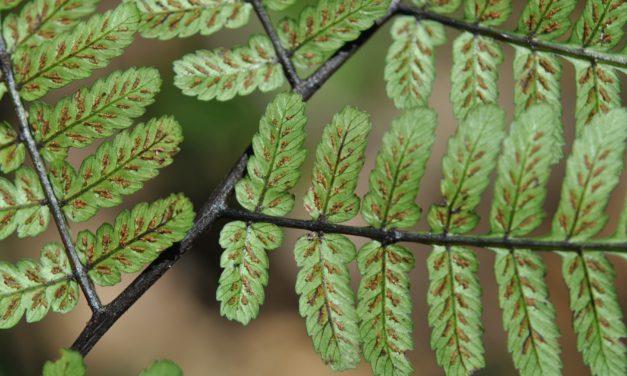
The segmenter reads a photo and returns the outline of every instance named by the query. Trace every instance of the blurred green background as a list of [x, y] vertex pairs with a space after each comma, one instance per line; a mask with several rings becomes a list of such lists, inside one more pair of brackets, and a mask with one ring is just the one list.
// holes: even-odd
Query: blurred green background
[[[90, 375], [135, 375], [155, 358], [169, 358], [181, 365], [187, 375], [332, 375], [314, 351], [298, 312], [298, 299], [293, 288], [297, 272], [291, 247], [303, 231], [287, 230], [283, 247], [271, 253], [271, 276], [266, 299], [259, 318], [246, 327], [221, 318], [215, 298], [221, 250], [216, 240], [221, 221], [106, 334], [86, 359]], [[257, 127], [259, 117], [274, 94], [257, 93], [227, 102], [203, 102], [184, 96], [173, 85], [172, 61], [196, 50], [245, 44], [251, 33], [262, 32], [254, 14], [248, 26], [238, 30], [224, 30], [208, 37], [199, 36], [162, 42], [138, 37], [122, 56], [93, 76], [47, 96], [45, 100], [52, 103], [114, 70], [137, 66], [156, 66], [160, 71], [165, 84], [144, 118], [173, 114], [183, 126], [185, 140], [175, 162], [138, 193], [125, 199], [124, 207], [167, 196], [170, 192], [183, 192], [191, 198], [198, 209], [249, 142]], [[352, 105], [371, 113], [374, 126], [358, 193], [363, 196], [367, 190], [367, 173], [371, 169], [382, 136], [398, 112], [386, 97], [383, 76], [384, 59], [390, 40], [388, 23], [307, 103], [309, 153], [301, 184], [296, 188], [297, 204], [293, 217], [308, 218], [301, 205], [311, 169], [313, 150], [320, 137], [322, 127], [345, 105]], [[27, 325], [23, 321], [15, 329], [0, 331], [0, 376], [39, 375], [43, 361], [57, 357], [59, 348], [70, 346], [89, 318], [88, 308], [83, 300], [71, 314], [63, 315], [51, 314], [40, 323]], [[438, 70], [431, 105], [439, 114], [438, 138], [417, 200], [423, 209], [439, 200], [440, 163], [449, 137], [456, 128], [448, 98], [450, 90], [451, 47], [450, 43], [436, 49]], [[498, 304], [492, 253], [476, 249], [481, 265], [479, 273], [483, 289], [486, 359], [488, 366], [477, 375], [516, 375], [508, 352]], [[430, 329], [427, 325], [426, 293], [428, 281], [425, 261], [430, 247], [411, 244], [418, 262], [412, 273], [412, 286], [415, 350], [409, 354], [418, 375], [442, 375], [429, 346]], [[557, 255], [542, 254], [549, 267], [547, 279], [560, 324], [565, 375], [589, 375], [576, 348], [568, 305], [568, 294], [561, 277], [561, 263]], [[52, 224], [44, 235], [33, 239], [19, 240], [14, 236], [0, 243], [1, 259], [10, 262], [26, 257], [36, 258], [43, 243], [59, 240]], [[576, 93], [572, 65], [564, 63], [562, 85], [564, 129], [568, 140], [567, 153], [574, 133], [574, 107]], [[512, 70], [513, 48], [504, 46], [506, 57], [499, 80], [501, 92], [499, 103], [512, 119], [513, 85]], [[608, 210], [611, 220], [604, 234], [612, 233], [626, 194], [626, 178], [624, 173], [619, 188], [614, 192]], [[546, 207], [550, 216], [556, 210], [564, 167], [563, 161], [552, 175]], [[624, 313], [627, 306], [627, 264], [623, 259], [611, 258], [616, 268], [618, 291]], [[85, 228], [95, 229], [103, 221], [112, 221], [120, 208], [101, 211], [98, 217], [86, 223], [71, 226], [74, 234]], [[115, 296], [136, 276], [127, 275], [120, 286], [98, 290], [106, 303]], [[15, 119], [7, 96], [0, 101], [1, 118]], [[514, 1], [516, 9], [505, 28], [513, 29], [525, 2]], [[369, 367], [363, 362], [357, 370], [346, 372], [346, 376], [371, 375]], [[489, 188], [478, 211], [486, 219], [491, 193]], [[71, 161], [78, 164], [94, 148], [71, 153]], [[99, 10], [115, 7], [116, 1], [104, 1]], [[291, 14], [312, 1], [298, 1]], [[449, 29], [449, 42], [460, 33]], [[278, 21], [284, 14], [272, 13], [273, 20]], [[424, 218], [416, 228], [427, 229]], [[546, 223], [536, 234], [547, 233]], [[477, 231], [487, 231], [485, 220]], [[364, 244], [364, 239], [354, 238], [356, 245]], [[358, 276], [353, 265], [354, 286]], [[358, 218], [350, 224], [364, 225]], [[624, 94], [626, 81], [620, 76]]]

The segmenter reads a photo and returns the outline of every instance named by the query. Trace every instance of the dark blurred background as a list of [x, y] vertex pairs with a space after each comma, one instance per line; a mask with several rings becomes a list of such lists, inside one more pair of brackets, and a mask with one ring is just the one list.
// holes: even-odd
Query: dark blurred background
[[[298, 312], [298, 297], [293, 290], [297, 271], [291, 247], [303, 231], [287, 230], [283, 247], [271, 253], [271, 277], [260, 316], [247, 327], [221, 318], [215, 297], [221, 250], [216, 240], [221, 221], [115, 325], [96, 346], [86, 359], [90, 375], [135, 375], [155, 358], [169, 358], [181, 365], [187, 375], [332, 375], [314, 351]], [[173, 85], [172, 61], [196, 50], [245, 44], [250, 34], [261, 32], [262, 28], [253, 14], [248, 27], [236, 30], [224, 30], [208, 37], [199, 36], [162, 42], [138, 37], [123, 56], [116, 58], [108, 68], [97, 71], [92, 78], [75, 83], [46, 97], [50, 104], [114, 70], [138, 66], [155, 66], [160, 70], [164, 83], [160, 94], [143, 119], [172, 113], [183, 126], [185, 140], [175, 162], [136, 194], [125, 199], [123, 207], [164, 197], [171, 192], [184, 192], [199, 208], [249, 142], [266, 105], [275, 93], [256, 93], [227, 102], [203, 102], [184, 96]], [[386, 95], [383, 77], [384, 59], [390, 40], [388, 23], [307, 103], [309, 153], [301, 183], [296, 189], [297, 203], [293, 217], [307, 218], [301, 204], [309, 179], [314, 148], [320, 137], [322, 127], [345, 105], [353, 105], [372, 114], [373, 125], [367, 159], [358, 189], [362, 197], [367, 191], [367, 175], [372, 167], [382, 136], [398, 112]], [[66, 315], [51, 314], [38, 324], [20, 323], [15, 329], [0, 331], [0, 376], [37, 375], [45, 360], [57, 357], [59, 348], [70, 346], [89, 318], [88, 306], [82, 300], [73, 312]], [[440, 200], [441, 161], [448, 138], [456, 128], [448, 98], [450, 90], [451, 48], [449, 44], [436, 49], [438, 72], [430, 104], [439, 114], [437, 138], [418, 199], [423, 210]], [[493, 269], [494, 254], [478, 248], [483, 291], [486, 359], [487, 365], [478, 375], [515, 375], [502, 324]], [[418, 375], [441, 375], [429, 342], [426, 296], [428, 282], [426, 260], [430, 247], [410, 244], [416, 255], [416, 267], [412, 272], [412, 287], [415, 349], [409, 355]], [[542, 253], [549, 269], [547, 279], [560, 326], [565, 375], [589, 375], [576, 346], [568, 304], [568, 293], [561, 276], [561, 263], [558, 255]], [[52, 224], [44, 235], [33, 239], [18, 239], [14, 236], [0, 243], [0, 258], [11, 263], [25, 257], [38, 258], [42, 244], [59, 239]], [[562, 85], [563, 121], [569, 153], [574, 132], [575, 91], [573, 67], [564, 61]], [[505, 61], [500, 70], [500, 104], [512, 119], [513, 105], [512, 48], [504, 45]], [[603, 234], [613, 233], [626, 195], [626, 180], [624, 173], [619, 187], [613, 194], [607, 211], [612, 218]], [[552, 173], [546, 207], [549, 218], [557, 207], [564, 166], [563, 161]], [[617, 273], [617, 286], [623, 312], [627, 306], [627, 261], [612, 257]], [[102, 222], [113, 220], [120, 208], [101, 210], [97, 217], [86, 223], [71, 226], [74, 234], [85, 228], [94, 229]], [[104, 302], [114, 298], [136, 275], [127, 275], [119, 286], [99, 290]], [[6, 94], [0, 103], [1, 118], [16, 120]], [[525, 2], [516, 0], [513, 15], [503, 28], [513, 29]], [[488, 188], [479, 211], [483, 219], [487, 218], [492, 192]], [[370, 367], [363, 362], [357, 370], [346, 372], [346, 376], [371, 375]], [[72, 151], [70, 158], [76, 164], [95, 149]], [[116, 1], [105, 0], [99, 10], [115, 7]], [[300, 7], [313, 1], [301, 1], [289, 12], [295, 15]], [[545, 234], [549, 229], [548, 220], [535, 234]], [[477, 233], [488, 231], [487, 221], [483, 220]], [[449, 42], [459, 34], [449, 29]], [[284, 14], [272, 13], [273, 20], [279, 20]], [[353, 264], [354, 286], [359, 277]], [[416, 228], [426, 230], [424, 218]], [[358, 247], [365, 239], [353, 238]], [[364, 225], [360, 218], [350, 224]], [[621, 75], [621, 85], [625, 94], [625, 81]]]

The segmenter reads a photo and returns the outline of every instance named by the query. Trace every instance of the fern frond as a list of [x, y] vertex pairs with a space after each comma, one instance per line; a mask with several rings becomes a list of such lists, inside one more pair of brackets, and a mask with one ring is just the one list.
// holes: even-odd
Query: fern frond
[[[563, 139], [561, 126], [557, 112], [547, 104], [537, 104], [524, 111], [513, 124], [509, 135], [504, 142], [503, 152], [498, 163], [498, 172], [490, 218], [492, 234], [504, 236], [518, 236], [527, 234], [539, 226], [544, 218], [543, 204], [546, 194], [546, 188], [552, 165], [558, 162], [562, 155]], [[547, 287], [544, 278], [546, 269], [540, 256], [524, 249], [496, 249], [495, 270], [499, 291], [499, 300], [503, 313], [503, 322], [508, 334], [508, 349], [513, 354], [514, 364], [522, 375], [560, 374], [561, 364], [555, 309], [549, 300]]]
[[354, 193], [357, 184], [357, 180], [365, 159], [365, 150], [371, 126], [369, 115], [352, 107], [346, 107], [339, 113], [335, 115], [331, 123], [324, 129], [322, 139], [316, 151], [316, 157], [312, 177], [312, 184], [304, 199], [305, 208], [313, 218], [335, 223], [347, 221], [355, 216], [359, 212], [360, 200]]
[[74, 80], [88, 77], [92, 70], [106, 66], [111, 59], [121, 54], [124, 48], [132, 42], [134, 33], [137, 28], [139, 15], [136, 7], [130, 3], [118, 7], [101, 15], [97, 15], [68, 32], [61, 34], [49, 42], [41, 45], [33, 50], [27, 48], [19, 49], [12, 55], [17, 83], [20, 87], [20, 95], [27, 100], [33, 100], [41, 97], [51, 89], [62, 87]]
[[124, 211], [117, 216], [114, 225], [106, 224], [101, 225], [95, 234], [89, 231], [82, 231], [78, 236], [76, 242], [76, 248], [81, 258], [81, 262], [89, 269], [89, 277], [95, 283], [102, 286], [111, 286], [120, 282], [122, 273], [131, 273], [139, 271], [146, 265], [151, 262], [163, 251], [183, 238], [192, 225], [194, 217], [193, 205], [183, 195], [173, 195], [165, 199], [149, 204], [144, 203], [136, 205], [131, 211]]
[[25, 146], [19, 141], [19, 137], [16, 131], [6, 122], [2, 121], [0, 124], [0, 170], [5, 173], [13, 171], [21, 166], [25, 157]]
[[70, 30], [79, 22], [81, 18], [95, 12], [98, 0], [34, 0], [25, 4], [19, 14], [15, 13], [8, 14], [2, 23], [2, 33], [9, 51], [14, 51], [18, 48], [22, 47], [31, 49], [39, 46], [44, 42], [54, 38], [61, 33]]
[[569, 42], [580, 45], [584, 48], [591, 48], [601, 51], [606, 51], [617, 45], [620, 41], [624, 33], [624, 26], [627, 19], [627, 4], [622, 0], [588, 0], [582, 13], [575, 26], [573, 34], [572, 34]]
[[264, 5], [273, 10], [278, 11], [285, 10], [296, 2], [296, 0], [264, 0]]
[[299, 295], [299, 309], [301, 316], [306, 319], [307, 333], [312, 338], [316, 352], [320, 354], [324, 362], [330, 365], [333, 370], [340, 371], [357, 367], [360, 361], [360, 346], [357, 313], [355, 309], [355, 297], [350, 285], [350, 274], [347, 265], [354, 260], [356, 253], [355, 245], [343, 235], [310, 233], [297, 239], [294, 251], [297, 263], [300, 268], [296, 283], [296, 291]]
[[339, 48], [346, 42], [356, 39], [362, 31], [367, 29], [379, 18], [385, 15], [391, 0], [320, 0], [316, 6], [310, 6], [304, 9], [300, 15], [298, 21], [289, 18], [281, 21], [278, 30], [283, 44], [294, 51], [293, 59], [296, 64], [304, 68], [311, 67], [321, 63], [332, 53]]
[[388, 51], [386, 59], [385, 73], [386, 87], [388, 96], [393, 99], [397, 108], [404, 109], [419, 106], [426, 106], [432, 91], [435, 74], [435, 64], [434, 47], [446, 43], [446, 32], [441, 24], [429, 21], [419, 21], [413, 16], [404, 16], [396, 20], [391, 31], [393, 42]]
[[[553, 237], [563, 239], [584, 240], [596, 235], [603, 227], [607, 221], [607, 216], [604, 212], [611, 192], [618, 183], [623, 164], [623, 155], [625, 150], [627, 137], [627, 109], [615, 109], [604, 115], [597, 115], [589, 126], [585, 127], [574, 143], [573, 151], [567, 162], [566, 175], [561, 193], [561, 199], [553, 223]], [[563, 275], [571, 294], [571, 310], [574, 316], [574, 328], [577, 335], [577, 347], [583, 354], [584, 361], [595, 375], [623, 375], [627, 370], [627, 351], [620, 339], [627, 336], [614, 288], [614, 271], [603, 255], [596, 252], [582, 251], [574, 254], [564, 254]]]
[[152, 68], [133, 68], [128, 70], [115, 72], [103, 79], [98, 80], [89, 88], [83, 88], [70, 97], [65, 97], [54, 106], [50, 106], [41, 102], [35, 102], [29, 111], [29, 118], [34, 137], [37, 142], [43, 157], [50, 162], [59, 161], [65, 159], [69, 148], [82, 148], [90, 145], [97, 139], [109, 137], [116, 131], [130, 127], [133, 119], [143, 115], [146, 107], [154, 102], [154, 97], [160, 89], [161, 81], [158, 70]]
[[469, 0], [464, 2], [464, 13], [466, 20], [479, 23], [488, 26], [494, 26], [499, 25], [505, 21], [510, 16], [512, 9], [511, 0]]
[[[306, 151], [303, 147], [305, 134], [304, 127], [306, 122], [304, 102], [298, 94], [280, 93], [268, 106], [252, 143], [254, 155], [250, 157], [247, 167], [248, 175], [239, 181], [235, 188], [237, 201], [248, 210], [273, 215], [286, 215], [294, 207], [294, 196], [289, 192], [296, 184], [300, 176], [300, 168], [305, 159]], [[221, 259], [221, 265], [224, 269], [220, 278], [217, 294], [217, 298], [221, 303], [221, 314], [232, 320], [236, 320], [245, 325], [258, 315], [260, 306], [264, 300], [264, 287], [268, 281], [268, 270], [269, 262], [266, 252], [277, 248], [281, 245], [283, 236], [282, 230], [275, 225], [262, 223], [249, 224], [237, 221], [225, 225], [220, 236], [220, 244], [225, 249]]]
[[179, 37], [187, 37], [195, 34], [208, 35], [216, 32], [223, 28], [238, 28], [244, 26], [248, 21], [252, 6], [241, 0], [173, 0], [169, 1], [149, 0], [125, 0], [136, 4], [141, 14], [141, 25], [139, 31], [144, 38], [157, 38], [163, 40]]
[[548, 103], [557, 111], [561, 111], [561, 101], [560, 82], [562, 69], [560, 61], [556, 58], [554, 54], [529, 50], [520, 46], [515, 48], [516, 53], [514, 61], [514, 71], [515, 83], [514, 92], [515, 114], [516, 117], [535, 104], [540, 103]]
[[220, 310], [221, 314], [231, 320], [235, 320], [245, 325], [258, 316], [260, 307], [265, 298], [264, 288], [268, 282], [268, 276], [269, 260], [266, 252], [279, 248], [283, 240], [283, 234], [281, 229], [273, 224], [261, 223], [246, 224], [240, 220], [226, 224], [220, 234], [220, 244], [224, 251], [221, 257], [221, 265], [224, 269], [220, 277], [217, 292], [217, 300], [221, 302]]
[[72, 167], [66, 164], [52, 166], [51, 174], [53, 185], [64, 206], [64, 212], [72, 221], [81, 222], [94, 216], [99, 208], [112, 207], [121, 204], [121, 196], [131, 194], [141, 189], [142, 183], [158, 175], [158, 170], [171, 164], [173, 155], [179, 151], [179, 145], [182, 141], [181, 127], [172, 117], [164, 117], [159, 119], [155, 119], [119, 134], [112, 140], [101, 145], [95, 154], [84, 160], [77, 174]]
[[50, 217], [50, 212], [48, 207], [44, 204], [45, 200], [45, 196], [39, 180], [35, 172], [28, 167], [21, 167], [15, 174], [15, 184], [13, 184], [5, 178], [0, 177], [0, 240], [7, 237], [17, 230], [18, 237], [36, 236], [42, 232], [47, 228]]
[[521, 16], [518, 21], [518, 31], [531, 37], [546, 40], [554, 40], [563, 35], [569, 30], [571, 25], [570, 16], [577, 4], [577, 0], [560, 0], [556, 1], [534, 0], [530, 0], [526, 5]]
[[20, 4], [22, 0], [0, 0], [0, 10], [4, 10], [13, 8]]
[[0, 261], [0, 314], [0, 328], [5, 329], [15, 326], [25, 313], [26, 321], [30, 323], [40, 321], [50, 310], [60, 313], [67, 313], [75, 307], [79, 299], [79, 290], [78, 285], [72, 278], [73, 271], [67, 258], [63, 246], [57, 243], [50, 243], [43, 247], [39, 261], [24, 259], [13, 265]]
[[219, 49], [211, 51], [201, 50], [185, 56], [181, 59], [174, 62], [175, 85], [182, 90], [185, 95], [196, 96], [201, 100], [207, 100], [216, 99], [222, 101], [230, 100], [237, 95], [246, 95], [258, 88], [262, 92], [271, 91], [281, 86], [284, 81], [283, 71], [278, 61], [270, 39], [263, 33], [250, 38], [248, 46], [240, 46], [229, 50]]
[[423, 7], [437, 13], [451, 13], [455, 11], [460, 5], [462, 1], [460, 0], [412, 0], [418, 6]]
[[44, 364], [43, 371], [43, 376], [85, 376], [87, 371], [83, 358], [80, 353], [70, 350], [62, 349], [60, 358], [54, 362], [48, 361]]

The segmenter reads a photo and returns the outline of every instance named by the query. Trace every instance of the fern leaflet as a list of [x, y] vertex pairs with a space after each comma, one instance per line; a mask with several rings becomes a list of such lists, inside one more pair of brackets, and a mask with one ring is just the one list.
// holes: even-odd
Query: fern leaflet
[[23, 167], [16, 172], [15, 177], [15, 184], [13, 184], [5, 178], [0, 177], [0, 239], [4, 239], [16, 231], [19, 237], [37, 236], [47, 228], [50, 217], [50, 212], [48, 207], [44, 205], [45, 197], [39, 180], [35, 172], [29, 168]]
[[19, 141], [19, 137], [16, 131], [6, 122], [2, 121], [0, 124], [0, 170], [5, 173], [13, 171], [21, 166], [25, 157], [25, 146]]

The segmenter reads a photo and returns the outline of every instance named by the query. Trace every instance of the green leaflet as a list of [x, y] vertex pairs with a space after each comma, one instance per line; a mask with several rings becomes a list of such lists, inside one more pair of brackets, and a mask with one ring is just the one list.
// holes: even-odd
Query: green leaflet
[[[617, 185], [622, 168], [627, 136], [627, 109], [615, 109], [604, 115], [597, 115], [575, 141], [572, 153], [567, 162], [565, 179], [562, 187], [561, 198], [553, 223], [553, 237], [560, 239], [585, 240], [597, 234], [608, 220], [604, 210], [612, 190]], [[620, 340], [627, 335], [614, 288], [614, 271], [602, 254], [588, 251], [575, 253], [563, 253], [563, 275], [571, 294], [571, 310], [574, 316], [574, 328], [577, 335], [577, 347], [583, 354], [584, 361], [595, 375], [621, 375], [626, 373], [627, 358], [625, 346]]]
[[370, 363], [375, 375], [398, 376], [412, 374], [413, 368], [404, 355], [413, 349], [411, 311], [412, 307], [409, 289], [409, 273], [413, 268], [415, 260], [413, 254], [405, 248], [395, 244], [384, 246], [376, 241], [371, 241], [362, 247], [358, 254], [358, 266], [362, 278], [358, 291], [359, 300], [357, 312], [362, 321], [360, 327], [360, 335], [363, 342], [363, 351], [365, 359]]
[[94, 0], [34, 0], [25, 4], [19, 14], [15, 13], [8, 14], [2, 23], [2, 31], [8, 50], [12, 52], [21, 47], [31, 49], [40, 46], [43, 42], [51, 40], [62, 32], [70, 30], [78, 23], [81, 18], [94, 12], [98, 1]]
[[575, 113], [576, 117], [576, 127], [578, 136], [582, 134], [584, 128], [592, 123], [595, 115], [607, 113], [613, 109], [621, 107], [620, 88], [620, 80], [615, 69], [606, 65], [571, 59], [570, 61], [574, 64], [576, 73], [577, 96]]
[[464, 3], [464, 12], [466, 20], [479, 23], [488, 26], [495, 26], [504, 22], [509, 16], [511, 14], [512, 8], [511, 0], [466, 0]]
[[296, 243], [294, 251], [297, 263], [300, 268], [296, 283], [296, 291], [299, 295], [299, 312], [306, 320], [307, 332], [313, 341], [315, 350], [321, 355], [323, 361], [336, 371], [340, 371], [357, 367], [360, 361], [360, 346], [358, 326], [358, 318], [355, 308], [355, 297], [350, 285], [350, 275], [347, 265], [354, 260], [356, 253], [355, 247], [351, 241], [343, 235], [310, 233], [299, 238]]
[[9, 9], [10, 9], [18, 5], [22, 0], [0, 0], [0, 10]]
[[264, 5], [273, 10], [278, 11], [286, 9], [292, 5], [297, 1], [295, 0], [264, 0]]
[[483, 345], [481, 339], [483, 328], [481, 321], [482, 304], [481, 299], [481, 289], [477, 275], [478, 262], [475, 255], [470, 249], [463, 247], [450, 247], [434, 246], [434, 250], [428, 258], [428, 264], [430, 284], [427, 300], [430, 307], [428, 319], [432, 329], [431, 346], [435, 351], [438, 364], [443, 367], [447, 375], [468, 375], [485, 366]]
[[183, 376], [183, 372], [177, 364], [169, 360], [159, 360], [154, 362], [151, 366], [143, 371], [139, 376]]
[[595, 50], [606, 51], [619, 44], [623, 35], [625, 22], [627, 21], [627, 4], [622, 0], [588, 0], [582, 13], [575, 26], [573, 34], [571, 35], [570, 42], [580, 45], [585, 48], [589, 47]]
[[268, 274], [269, 262], [267, 251], [274, 250], [281, 245], [283, 238], [282, 230], [273, 224], [261, 223], [254, 223], [249, 225], [240, 221], [236, 221], [226, 224], [220, 234], [220, 245], [225, 249], [221, 257], [221, 265], [224, 269], [220, 277], [217, 293], [217, 298], [221, 303], [221, 314], [231, 320], [235, 320], [246, 325], [258, 315], [260, 306], [265, 299], [264, 288], [268, 282]]
[[383, 143], [377, 157], [375, 166], [370, 175], [369, 182], [370, 189], [364, 199], [362, 214], [367, 223], [376, 228], [384, 229], [397, 228], [408, 228], [413, 226], [417, 223], [420, 216], [420, 208], [416, 205], [415, 201], [435, 137], [434, 133], [437, 125], [437, 114], [429, 108], [417, 108], [405, 112], [393, 122], [391, 129], [383, 137]]
[[80, 23], [72, 30], [59, 35], [49, 42], [41, 45], [33, 50], [26, 48], [17, 50], [12, 57], [17, 83], [21, 86], [20, 93], [25, 100], [35, 100], [46, 94], [49, 90], [67, 85], [71, 81], [88, 77], [92, 70], [106, 66], [111, 59], [121, 54], [124, 48], [131, 43], [138, 24], [138, 13], [136, 7], [130, 4], [125, 4], [103, 14], [94, 16], [86, 22]]
[[303, 147], [305, 135], [304, 128], [306, 121], [304, 104], [301, 97], [296, 94], [283, 93], [276, 96], [274, 100], [269, 104], [264, 115], [261, 120], [259, 130], [255, 135], [252, 142], [254, 153], [250, 158], [247, 165], [248, 175], [236, 184], [236, 197], [239, 203], [247, 210], [278, 216], [287, 214], [292, 210], [294, 203], [294, 196], [289, 192], [296, 184], [300, 176], [300, 168], [306, 156], [306, 151]]
[[13, 184], [5, 178], [0, 177], [0, 240], [7, 237], [17, 230], [18, 237], [36, 236], [42, 232], [47, 228], [50, 217], [49, 209], [45, 204], [45, 197], [37, 175], [34, 171], [26, 167], [22, 167], [15, 174], [15, 184]]
[[163, 40], [179, 37], [187, 37], [195, 34], [208, 35], [216, 32], [223, 28], [238, 28], [244, 26], [248, 21], [252, 6], [242, 0], [172, 0], [168, 1], [150, 0], [124, 0], [136, 4], [141, 14], [141, 25], [139, 30], [144, 38], [157, 38]]
[[39, 261], [25, 259], [20, 261], [14, 266], [5, 262], [0, 262], [0, 314], [0, 329], [6, 329], [15, 326], [25, 313], [26, 321], [30, 323], [40, 321], [50, 310], [60, 313], [67, 313], [75, 307], [79, 298], [79, 288], [77, 283], [70, 279], [73, 272], [67, 259], [63, 246], [57, 243], [50, 243], [43, 247]]
[[313, 219], [322, 220], [333, 223], [343, 222], [353, 218], [359, 211], [360, 200], [354, 193], [359, 175], [364, 163], [367, 138], [371, 128], [371, 122], [368, 114], [351, 107], [345, 107], [342, 111], [334, 116], [332, 122], [324, 129], [321, 141], [316, 151], [316, 158], [312, 175], [312, 184], [304, 199], [304, 206]]
[[472, 109], [465, 120], [461, 121], [455, 136], [449, 140], [447, 151], [442, 164], [444, 177], [441, 184], [441, 188], [444, 199], [444, 204], [432, 206], [429, 212], [428, 221], [432, 231], [439, 232], [465, 233], [474, 228], [479, 220], [474, 210], [479, 203], [481, 194], [486, 188], [489, 183], [489, 177], [496, 164], [495, 160], [504, 134], [504, 112], [495, 105], [482, 105]]
[[229, 50], [219, 49], [211, 51], [201, 50], [185, 56], [181, 59], [174, 62], [175, 80], [175, 85], [182, 90], [185, 95], [196, 96], [201, 100], [207, 100], [216, 99], [222, 101], [230, 100], [237, 95], [248, 95], [256, 89], [265, 92], [273, 90], [281, 86], [284, 81], [283, 71], [276, 57], [274, 49], [270, 40], [265, 34], [259, 34], [250, 38], [248, 46], [240, 46]]
[[283, 45], [294, 51], [293, 61], [299, 66], [305, 68], [314, 66], [323, 62], [328, 56], [347, 42], [355, 39], [359, 36], [361, 31], [368, 29], [379, 18], [385, 15], [391, 0], [320, 0], [316, 6], [307, 6], [300, 15], [298, 21], [288, 18], [281, 21], [278, 29]]
[[150, 205], [145, 203], [136, 205], [131, 211], [125, 210], [118, 215], [114, 225], [106, 224], [101, 225], [95, 234], [89, 231], [83, 231], [77, 236], [76, 247], [82, 263], [86, 265], [90, 279], [100, 286], [111, 286], [120, 282], [122, 273], [133, 273], [139, 271], [146, 265], [151, 262], [163, 251], [183, 238], [192, 225], [194, 217], [194, 213], [192, 205], [188, 199], [181, 195], [173, 195], [165, 199], [157, 201]]
[[61, 351], [61, 358], [54, 362], [48, 361], [44, 365], [43, 372], [43, 376], [86, 376], [86, 367], [83, 358], [80, 353], [71, 350], [63, 349]]
[[5, 173], [11, 172], [21, 166], [25, 157], [25, 147], [19, 140], [18, 134], [7, 122], [1, 121], [0, 124], [0, 170]]
[[527, 234], [539, 226], [545, 217], [542, 207], [546, 194], [546, 187], [550, 174], [552, 165], [556, 164], [561, 158], [564, 143], [561, 124], [557, 112], [546, 103], [533, 106], [522, 114], [514, 121], [509, 136], [505, 139], [502, 153], [498, 163], [498, 173], [494, 191], [494, 195], [490, 218], [492, 232], [499, 235], [518, 236]]
[[446, 34], [444, 28], [441, 24], [430, 21], [418, 21], [412, 16], [402, 16], [395, 21], [391, 31], [393, 41], [387, 53], [385, 71], [386, 88], [388, 96], [393, 99], [397, 108], [404, 109], [426, 105], [431, 94], [435, 77], [435, 66], [434, 47], [446, 43]]
[[29, 117], [34, 137], [37, 142], [43, 157], [50, 162], [60, 161], [66, 158], [69, 147], [82, 148], [90, 145], [97, 139], [109, 137], [116, 131], [130, 127], [133, 119], [143, 115], [146, 107], [154, 102], [154, 96], [158, 93], [161, 83], [158, 70], [152, 68], [132, 68], [125, 71], [117, 71], [105, 78], [97, 81], [89, 88], [83, 88], [70, 97], [65, 97], [54, 106], [50, 106], [41, 102], [35, 102], [30, 108]]
[[425, 7], [430, 10], [437, 13], [451, 13], [455, 11], [460, 5], [462, 0], [412, 0], [416, 5], [420, 7]]
[[549, 295], [545, 280], [546, 269], [541, 257], [532, 251], [521, 249], [512, 251], [496, 250], [495, 272], [499, 289], [499, 300], [503, 315], [504, 326], [508, 334], [508, 349], [513, 355], [514, 365], [522, 375], [556, 375], [561, 374], [562, 363], [560, 357], [559, 332], [556, 320], [555, 308], [549, 300]]
[[557, 111], [561, 111], [561, 90], [560, 86], [561, 72], [561, 64], [554, 54], [542, 52], [532, 51], [526, 48], [515, 47], [516, 53], [513, 66], [514, 70], [515, 83], [514, 90], [515, 116], [517, 117], [526, 110], [535, 104], [544, 102], [549, 104]]
[[121, 202], [121, 196], [131, 194], [141, 189], [142, 183], [156, 176], [159, 169], [167, 166], [172, 162], [172, 158], [179, 150], [179, 145], [182, 141], [181, 127], [172, 117], [162, 117], [137, 126], [133, 129], [122, 132], [112, 140], [102, 144], [95, 154], [85, 159], [77, 174], [67, 163], [54, 165], [50, 174], [56, 194], [61, 197], [64, 204], [64, 212], [72, 221], [81, 222], [93, 217], [99, 208], [118, 206]]
[[498, 69], [503, 60], [502, 49], [498, 43], [491, 39], [478, 36], [465, 32], [454, 41], [453, 48], [453, 63], [451, 76], [452, 86], [450, 96], [455, 116], [459, 121], [466, 117], [471, 108], [478, 104], [496, 103], [498, 96]]
[[[538, 104], [523, 112], [513, 124], [509, 135], [504, 142], [503, 152], [498, 163], [498, 172], [490, 218], [492, 233], [504, 236], [518, 236], [527, 234], [537, 228], [544, 218], [543, 204], [546, 194], [546, 188], [552, 165], [557, 163], [562, 156], [563, 140], [561, 124], [555, 110], [546, 104]], [[555, 319], [555, 310], [548, 297], [548, 291], [544, 278], [546, 269], [540, 256], [526, 249], [508, 250], [496, 249], [495, 272], [499, 290], [499, 300], [503, 313], [503, 322], [508, 335], [508, 349], [513, 354], [514, 364], [522, 375], [559, 374], [561, 367], [559, 336]]]
[[574, 326], [577, 336], [577, 348], [583, 355], [584, 362], [589, 365], [594, 375], [603, 376], [619, 376], [627, 373], [627, 352], [624, 344], [621, 339], [627, 337], [627, 330], [623, 321], [622, 314], [615, 288], [615, 273], [613, 267], [602, 253], [589, 251], [582, 254], [574, 253], [563, 254], [563, 275], [570, 292], [570, 307], [573, 314]]
[[577, 4], [577, 0], [530, 0], [525, 7], [518, 21], [518, 31], [532, 37], [545, 40], [554, 40], [564, 34], [570, 29], [571, 23], [570, 16]]
[[[0, 82], [0, 100], [2, 99], [4, 95], [7, 91], [6, 84], [5, 86], [4, 82]], [[0, 73], [0, 80], [2, 79], [2, 75]]]

